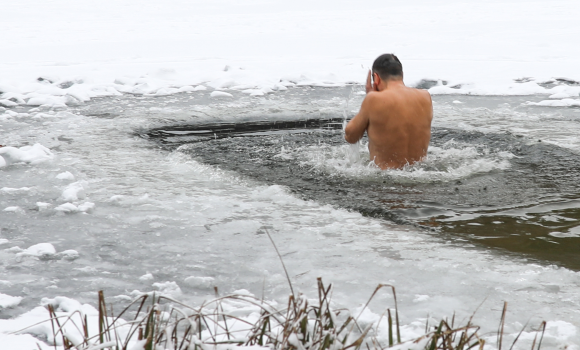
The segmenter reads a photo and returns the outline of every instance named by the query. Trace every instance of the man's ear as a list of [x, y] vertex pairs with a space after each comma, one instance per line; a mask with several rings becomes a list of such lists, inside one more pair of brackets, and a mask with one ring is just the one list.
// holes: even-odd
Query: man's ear
[[374, 83], [373, 89], [378, 90], [378, 86], [381, 81], [381, 80], [380, 76], [376, 73], [373, 73]]

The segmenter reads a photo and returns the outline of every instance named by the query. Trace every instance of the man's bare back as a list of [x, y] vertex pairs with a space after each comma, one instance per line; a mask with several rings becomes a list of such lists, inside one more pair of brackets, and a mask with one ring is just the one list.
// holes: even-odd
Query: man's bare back
[[366, 129], [369, 140], [369, 150], [371, 159], [382, 169], [393, 168], [400, 168], [404, 166], [421, 160], [426, 156], [431, 134], [431, 123], [433, 115], [431, 96], [427, 91], [406, 87], [403, 82], [402, 78], [383, 80], [375, 73], [375, 84], [370, 84], [370, 71], [367, 81], [367, 95], [362, 103], [360, 111], [347, 125], [345, 131], [345, 139], [350, 143], [355, 143], [363, 136]]

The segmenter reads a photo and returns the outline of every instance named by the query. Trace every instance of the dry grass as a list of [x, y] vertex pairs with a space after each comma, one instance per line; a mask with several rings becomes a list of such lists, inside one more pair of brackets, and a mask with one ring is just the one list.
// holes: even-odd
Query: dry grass
[[[455, 317], [449, 322], [443, 319], [435, 326], [426, 326], [425, 336], [402, 344], [395, 288], [389, 285], [379, 285], [369, 299], [365, 308], [382, 288], [391, 288], [396, 308], [386, 310], [378, 322], [361, 327], [356, 316], [351, 315], [345, 310], [335, 310], [331, 308], [332, 285], [326, 286], [318, 279], [318, 299], [309, 301], [304, 295], [290, 295], [285, 308], [278, 308], [264, 301], [248, 295], [232, 295], [216, 298], [197, 307], [190, 307], [168, 297], [145, 294], [139, 297], [117, 315], [113, 315], [113, 310], [107, 306], [103, 293], [99, 291], [98, 306], [98, 331], [90, 335], [89, 319], [78, 310], [66, 316], [58, 316], [52, 305], [47, 305], [55, 341], [63, 345], [64, 349], [85, 350], [113, 349], [118, 350], [156, 349], [189, 350], [228, 349], [247, 346], [260, 346], [275, 350], [380, 350], [389, 348], [400, 349], [453, 350], [484, 349], [485, 342], [478, 334], [479, 328], [472, 324], [471, 318], [464, 325], [455, 325]], [[507, 305], [505, 304], [498, 332], [497, 347], [502, 350], [503, 330]], [[387, 322], [388, 337], [378, 338], [380, 322]], [[540, 349], [543, 332], [538, 332], [531, 349]], [[254, 317], [236, 316], [236, 310], [243, 309], [254, 313]], [[511, 347], [518, 341], [518, 335]], [[228, 313], [224, 309], [235, 310]]]

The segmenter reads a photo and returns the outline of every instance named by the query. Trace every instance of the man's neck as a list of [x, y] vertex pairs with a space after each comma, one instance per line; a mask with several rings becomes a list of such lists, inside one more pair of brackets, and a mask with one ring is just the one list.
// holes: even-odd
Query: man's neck
[[389, 89], [395, 89], [405, 87], [405, 85], [403, 81], [403, 79], [390, 79], [388, 80], [382, 80], [378, 86], [378, 90], [381, 91]]

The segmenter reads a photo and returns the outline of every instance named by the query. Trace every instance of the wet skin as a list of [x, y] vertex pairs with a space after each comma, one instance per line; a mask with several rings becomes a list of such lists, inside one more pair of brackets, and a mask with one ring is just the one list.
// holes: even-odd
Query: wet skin
[[382, 169], [400, 168], [408, 164], [412, 164], [422, 159], [426, 156], [431, 134], [431, 123], [433, 115], [432, 99], [429, 93], [425, 90], [410, 88], [405, 86], [402, 79], [396, 79], [382, 80], [378, 74], [374, 73], [375, 84], [370, 83], [371, 72], [367, 78], [367, 95], [362, 103], [360, 111], [347, 125], [345, 131], [345, 140], [350, 143], [356, 143], [363, 137], [365, 130], [368, 134], [370, 158]]

